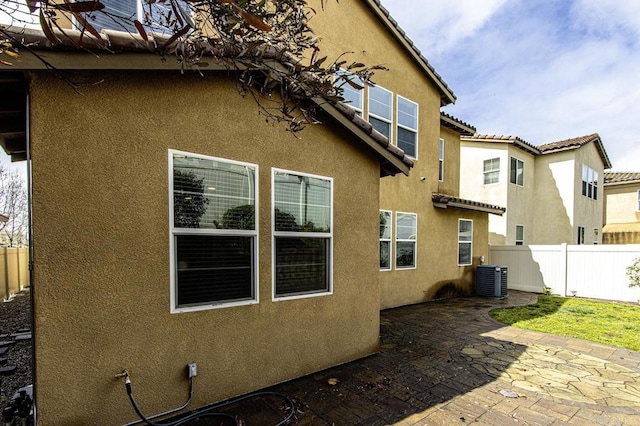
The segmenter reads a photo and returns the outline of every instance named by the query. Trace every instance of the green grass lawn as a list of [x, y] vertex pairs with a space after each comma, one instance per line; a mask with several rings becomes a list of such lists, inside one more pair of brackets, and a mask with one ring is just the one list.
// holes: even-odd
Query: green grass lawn
[[640, 306], [624, 303], [594, 301], [577, 298], [568, 298], [540, 295], [536, 304], [528, 306], [496, 309], [490, 312], [491, 317], [502, 323], [519, 328], [572, 337], [640, 351]]

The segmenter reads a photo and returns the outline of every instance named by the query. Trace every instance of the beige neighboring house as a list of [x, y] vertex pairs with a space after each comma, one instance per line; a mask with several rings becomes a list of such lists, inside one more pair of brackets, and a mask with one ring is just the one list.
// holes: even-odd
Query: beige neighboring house
[[604, 177], [604, 214], [603, 243], [608, 244], [640, 244], [640, 172], [605, 172]]
[[514, 136], [477, 135], [462, 138], [461, 167], [461, 195], [490, 203], [506, 205], [507, 212], [504, 218], [490, 217], [490, 244], [503, 245], [558, 244], [597, 244], [602, 242], [603, 186], [603, 174], [611, 165], [599, 134], [590, 135], [534, 146]]

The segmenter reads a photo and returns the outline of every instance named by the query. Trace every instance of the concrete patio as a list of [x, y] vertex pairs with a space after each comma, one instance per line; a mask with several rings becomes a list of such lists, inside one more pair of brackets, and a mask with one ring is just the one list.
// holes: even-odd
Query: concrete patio
[[[381, 315], [381, 353], [278, 385], [267, 390], [285, 393], [296, 401], [297, 413], [290, 425], [444, 425], [473, 423], [479, 425], [640, 425], [640, 353], [576, 339], [522, 330], [502, 325], [487, 316], [492, 308], [534, 303], [537, 295], [511, 291], [505, 300], [475, 297], [451, 299], [383, 311]], [[279, 398], [264, 396], [226, 407], [223, 411], [238, 416], [247, 425], [266, 425], [279, 423], [288, 408]], [[198, 425], [228, 423], [206, 423], [204, 418]]]

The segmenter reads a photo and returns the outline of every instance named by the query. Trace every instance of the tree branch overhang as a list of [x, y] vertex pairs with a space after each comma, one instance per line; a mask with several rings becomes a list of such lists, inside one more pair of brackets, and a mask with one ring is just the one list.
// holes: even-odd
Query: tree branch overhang
[[506, 212], [506, 208], [498, 206], [480, 202], [469, 200], [459, 198], [443, 194], [432, 194], [432, 200], [434, 207], [445, 209], [453, 208], [487, 213], [501, 216]]

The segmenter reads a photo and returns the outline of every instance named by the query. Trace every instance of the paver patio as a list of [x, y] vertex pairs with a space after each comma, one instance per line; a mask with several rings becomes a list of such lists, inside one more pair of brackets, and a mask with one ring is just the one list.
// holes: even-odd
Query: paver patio
[[[479, 425], [640, 425], [640, 353], [576, 339], [517, 329], [500, 324], [487, 315], [492, 308], [535, 303], [537, 295], [510, 290], [508, 298], [503, 300], [477, 297], [459, 298], [386, 310], [381, 313], [381, 350], [378, 354], [275, 386], [268, 390], [286, 393], [297, 403], [297, 415], [290, 425], [445, 425], [473, 423]], [[246, 425], [276, 425], [287, 408], [278, 398], [265, 396], [227, 407], [224, 411], [239, 416]], [[199, 425], [224, 424], [218, 419], [217, 423], [193, 422]]]

